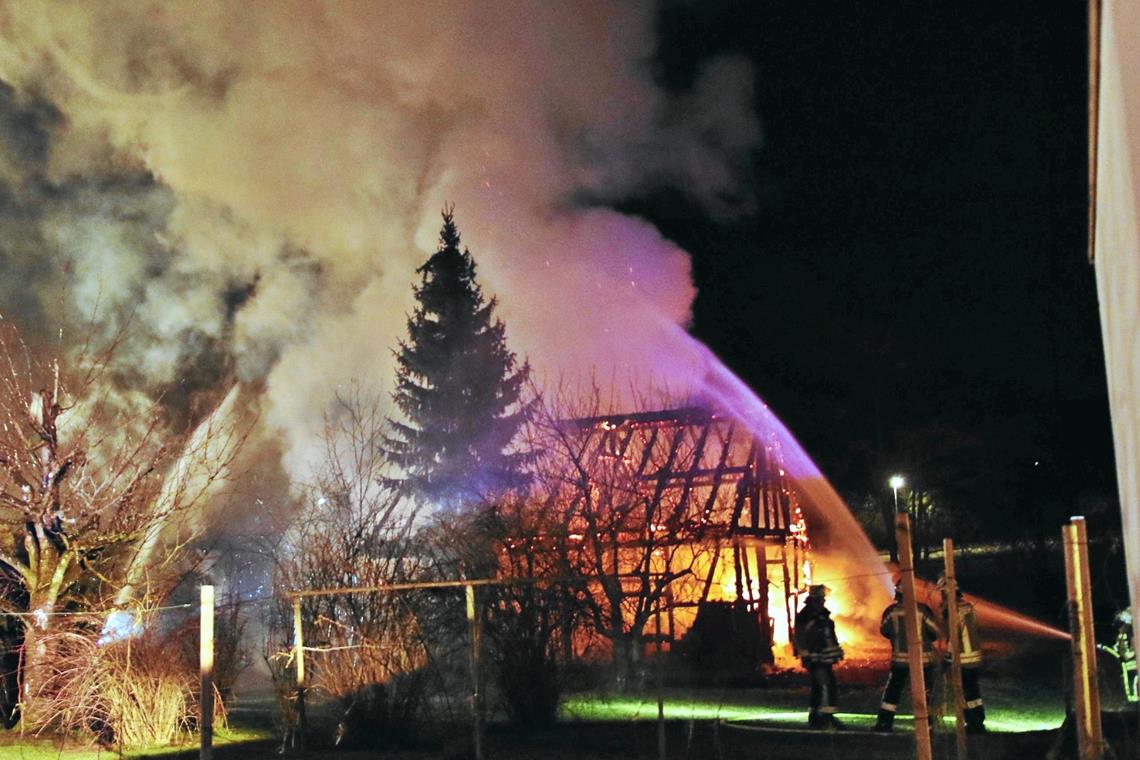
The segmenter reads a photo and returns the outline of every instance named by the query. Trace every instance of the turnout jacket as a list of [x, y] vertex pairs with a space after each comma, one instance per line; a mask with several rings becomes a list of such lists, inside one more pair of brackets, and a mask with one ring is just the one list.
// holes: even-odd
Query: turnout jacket
[[796, 615], [795, 626], [795, 641], [797, 653], [806, 665], [814, 663], [833, 664], [843, 659], [844, 652], [837, 642], [834, 624], [831, 619], [830, 612], [823, 603], [808, 600]]
[[[963, 668], [976, 668], [981, 666], [983, 657], [975, 610], [972, 604], [959, 599], [958, 606], [960, 653], [960, 663]], [[943, 623], [948, 626], [949, 606], [943, 608]], [[949, 630], [947, 626], [947, 651], [946, 658], [949, 663], [952, 657], [949, 647]]]
[[[885, 609], [882, 616], [880, 629], [883, 636], [887, 637], [892, 642], [892, 665], [909, 665], [907, 636], [904, 605], [897, 600]], [[937, 663], [938, 655], [934, 648], [934, 642], [940, 638], [940, 631], [932, 611], [926, 604], [918, 603], [917, 608], [922, 636], [923, 664]]]

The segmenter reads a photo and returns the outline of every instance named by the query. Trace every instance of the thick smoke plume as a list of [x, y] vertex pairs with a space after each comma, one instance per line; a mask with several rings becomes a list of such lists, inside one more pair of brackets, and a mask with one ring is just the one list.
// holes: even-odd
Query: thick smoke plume
[[666, 93], [652, 78], [655, 9], [651, 3], [419, 2], [31, 2], [0, 4], [0, 248], [5, 312], [28, 323], [77, 324], [93, 319], [108, 331], [132, 319], [129, 364], [141, 384], [155, 388], [206, 386], [225, 374], [264, 382], [263, 421], [287, 434], [287, 464], [303, 471], [323, 412], [337, 388], [356, 378], [382, 386], [391, 374], [391, 348], [404, 329], [415, 268], [435, 246], [440, 206], [451, 201], [487, 292], [498, 295], [511, 346], [548, 376], [594, 370], [599, 377], [639, 375], [682, 386], [699, 358], [673, 339], [669, 326], [686, 323], [694, 294], [687, 255], [645, 222], [605, 207], [655, 186], [678, 184], [719, 212], [742, 196], [737, 168], [759, 137], [750, 104], [752, 71], [738, 60], [709, 61], [688, 93]]

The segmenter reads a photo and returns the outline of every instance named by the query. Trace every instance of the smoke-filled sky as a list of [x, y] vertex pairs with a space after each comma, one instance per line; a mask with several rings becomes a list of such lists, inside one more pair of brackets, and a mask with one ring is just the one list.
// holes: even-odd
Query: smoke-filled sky
[[31, 333], [76, 335], [91, 320], [109, 333], [130, 318], [130, 337], [119, 358], [146, 388], [192, 392], [233, 372], [244, 381], [263, 381], [263, 421], [285, 435], [286, 465], [303, 468], [322, 415], [337, 388], [356, 378], [384, 393], [392, 366], [391, 349], [404, 330], [416, 268], [436, 245], [440, 207], [453, 201], [463, 239], [475, 255], [485, 291], [498, 296], [511, 347], [547, 378], [594, 369], [602, 379], [635, 376], [679, 386], [701, 359], [674, 336], [688, 322], [694, 293], [688, 256], [646, 221], [612, 210], [625, 197], [677, 186], [712, 214], [730, 215], [748, 204], [747, 159], [762, 134], [752, 106], [753, 69], [739, 57], [713, 57], [699, 63], [689, 88], [667, 91], [654, 79], [655, 8], [652, 2], [223, 2], [140, 2], [17, 2], [0, 4], [0, 299], [4, 315]]
[[[772, 404], [853, 504], [870, 494], [886, 500], [892, 471], [999, 536], [1021, 536], [1080, 510], [1095, 513], [1115, 489], [1093, 281], [1085, 262], [1084, 13], [1078, 6], [875, 4], [705, 2], [701, 0], [368, 2], [332, 1], [63, 2], [0, 0], [0, 312], [33, 339], [79, 343], [89, 322], [107, 336], [130, 321], [118, 374], [184, 414], [236, 375], [258, 402], [268, 455], [302, 478], [314, 465], [322, 416], [336, 392], [354, 379], [385, 395], [418, 266], [435, 247], [441, 206], [451, 202], [487, 294], [497, 295], [510, 346], [547, 379], [593, 371], [604, 382], [684, 386], [693, 381], [774, 432], [784, 427], [683, 331], [687, 324]], [[246, 482], [248, 503], [266, 496], [258, 483]], [[794, 464], [817, 473], [797, 447]], [[840, 503], [828, 486], [820, 508]]]
[[442, 204], [452, 202], [487, 293], [498, 295], [510, 345], [547, 377], [591, 370], [625, 388], [627, 373], [678, 387], [707, 362], [675, 326], [687, 324], [784, 418], [845, 494], [889, 496], [885, 477], [897, 468], [962, 504], [1000, 512], [1016, 493], [1066, 494], [1084, 483], [1112, 491], [1109, 437], [1094, 288], [1083, 250], [1085, 202], [1083, 12], [1074, 5], [1027, 14], [1020, 7], [717, 2], [446, 2], [50, 3], [0, 0], [0, 311], [35, 335], [75, 341], [90, 316], [109, 331], [131, 314], [131, 340], [121, 358], [139, 384], [182, 406], [235, 372], [261, 396], [263, 427], [285, 443], [290, 468], [313, 461], [306, 447], [332, 393], [354, 376], [385, 394], [417, 267], [435, 246]]

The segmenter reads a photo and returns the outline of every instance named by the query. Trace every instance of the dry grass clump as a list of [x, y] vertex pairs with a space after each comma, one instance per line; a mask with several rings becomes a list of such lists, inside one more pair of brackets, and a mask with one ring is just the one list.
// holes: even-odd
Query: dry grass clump
[[[30, 729], [38, 733], [50, 732], [78, 736], [87, 735], [101, 743], [125, 748], [167, 745], [188, 739], [198, 724], [198, 665], [187, 661], [180, 641], [193, 631], [148, 631], [134, 638], [99, 644], [99, 627], [79, 623], [51, 633], [49, 645], [51, 652], [38, 696], [44, 698], [35, 714], [28, 716]], [[220, 698], [216, 698], [215, 724], [224, 724], [225, 717]]]

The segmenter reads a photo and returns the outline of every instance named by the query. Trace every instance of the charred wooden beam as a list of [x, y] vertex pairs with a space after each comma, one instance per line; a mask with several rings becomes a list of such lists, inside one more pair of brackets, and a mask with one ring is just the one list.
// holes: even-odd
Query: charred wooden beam
[[[715, 506], [721, 485], [726, 475], [725, 465], [728, 458], [735, 429], [735, 425], [730, 425], [725, 436], [721, 440], [722, 448], [717, 467], [713, 470], [708, 483], [711, 489], [702, 513], [702, 523], [706, 523], [709, 519]], [[703, 472], [699, 474], [694, 473], [694, 483], [698, 478], [702, 479], [706, 476]]]
[[680, 496], [669, 518], [670, 524], [680, 520], [683, 516], [694, 485], [695, 473], [701, 462], [712, 425], [706, 422], [702, 427], [701, 433], [694, 448], [692, 459], [692, 466], [686, 471]]
[[671, 439], [666, 460], [658, 472], [658, 481], [652, 498], [648, 506], [647, 513], [650, 517], [656, 513], [664, 493], [669, 484], [672, 473], [672, 466], [684, 436], [685, 427], [677, 427]]
[[644, 473], [652, 457], [652, 453], [656, 445], [659, 434], [659, 429], [655, 428], [651, 432], [650, 436], [643, 449], [642, 454], [636, 472], [636, 479], [641, 479], [645, 477]]

